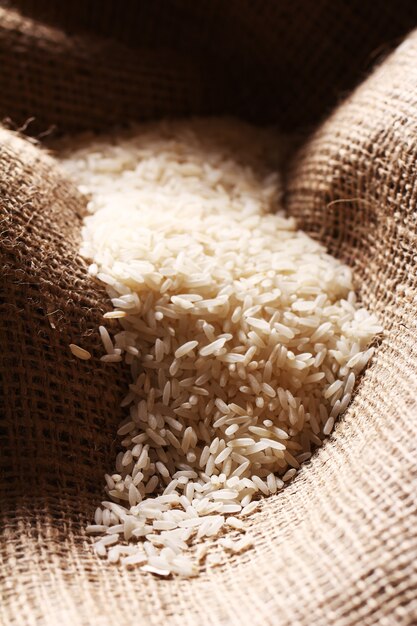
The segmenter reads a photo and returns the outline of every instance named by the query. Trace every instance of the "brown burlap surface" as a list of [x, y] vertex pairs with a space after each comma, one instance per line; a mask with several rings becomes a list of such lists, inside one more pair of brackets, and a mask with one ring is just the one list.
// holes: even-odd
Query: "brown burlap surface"
[[0, 6], [7, 4], [22, 8], [27, 16], [25, 20], [12, 12], [0, 12], [0, 116], [10, 116], [19, 126], [29, 117], [36, 116], [33, 132], [45, 131], [52, 123], [65, 130], [100, 128], [131, 118], [155, 116], [233, 112], [255, 120], [278, 123], [287, 131], [309, 126], [333, 106], [342, 93], [358, 83], [367, 70], [417, 24], [417, 3], [413, 0], [157, 0], [79, 0], [57, 2], [53, 0], [0, 0]]
[[[410, 626], [417, 623], [417, 201], [416, 180], [417, 138], [417, 33], [412, 34], [332, 115], [293, 158], [287, 173], [286, 205], [304, 227], [354, 268], [364, 304], [378, 313], [388, 332], [359, 387], [353, 403], [331, 437], [283, 492], [265, 500], [250, 524], [256, 547], [240, 556], [224, 557], [221, 565], [192, 580], [160, 580], [101, 561], [92, 555], [84, 528], [102, 494], [103, 472], [113, 467], [118, 405], [126, 381], [113, 379], [114, 367], [99, 364], [100, 348], [96, 328], [107, 305], [104, 292], [86, 276], [86, 265], [77, 254], [83, 200], [43, 150], [5, 130], [0, 130], [0, 349], [0, 625], [190, 625], [355, 625]], [[41, 131], [56, 123], [63, 130], [104, 125], [150, 115], [214, 112], [222, 100], [209, 75], [202, 76], [200, 58], [166, 53], [167, 72], [155, 50], [128, 52], [129, 38], [120, 43], [88, 38], [88, 22], [77, 38], [0, 8], [0, 111], [17, 122], [34, 113]], [[93, 362], [79, 362], [68, 351], [69, 342], [81, 343], [93, 352]], [[318, 113], [316, 96], [305, 96], [305, 117], [298, 107], [301, 127]], [[239, 109], [233, 93], [223, 106]], [[228, 76], [214, 78], [219, 89]], [[215, 67], [217, 60], [210, 59], [205, 67]]]

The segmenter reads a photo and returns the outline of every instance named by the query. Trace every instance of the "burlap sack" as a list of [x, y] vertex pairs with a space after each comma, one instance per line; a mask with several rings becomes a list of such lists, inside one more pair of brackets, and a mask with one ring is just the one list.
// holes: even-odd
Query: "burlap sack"
[[[126, 381], [113, 379], [113, 367], [100, 365], [97, 326], [107, 305], [103, 291], [86, 276], [86, 265], [77, 255], [83, 200], [42, 149], [6, 130], [0, 130], [0, 340], [1, 352], [0, 369], [0, 623], [6, 625], [182, 625], [355, 625], [410, 626], [417, 623], [417, 325], [417, 234], [415, 172], [417, 149], [417, 34], [412, 34], [332, 115], [293, 158], [287, 176], [287, 206], [304, 228], [327, 244], [331, 251], [354, 267], [364, 302], [379, 314], [388, 332], [351, 405], [330, 439], [283, 492], [262, 502], [261, 510], [250, 520], [255, 549], [227, 560], [193, 580], [159, 580], [103, 562], [92, 555], [84, 528], [102, 494], [102, 476], [113, 464], [119, 400]], [[84, 18], [84, 35], [71, 36], [0, 8], [0, 113], [16, 120], [34, 113], [41, 131], [56, 123], [61, 130], [94, 127], [150, 115], [173, 113], [204, 112], [204, 89], [217, 94], [210, 102], [221, 105], [220, 94], [203, 79], [191, 86], [182, 67], [172, 62], [173, 73], [156, 84], [146, 74], [140, 53], [127, 52], [128, 34], [123, 44], [90, 38], [88, 19]], [[302, 127], [319, 114], [316, 97], [306, 95], [299, 120]], [[78, 362], [67, 349], [71, 340], [89, 348], [95, 357], [92, 362]], [[122, 87], [118, 79], [118, 63], [122, 61], [131, 82]], [[393, 25], [387, 21], [386, 28], [378, 31], [381, 45]], [[272, 19], [271, 11], [257, 34], [259, 39]], [[199, 74], [200, 64], [184, 55], [187, 63]], [[251, 3], [253, 15], [265, 15], [256, 3]], [[320, 67], [304, 57], [318, 78]], [[244, 98], [228, 102], [239, 111]], [[334, 65], [341, 68], [343, 54], [335, 55]], [[274, 113], [285, 110], [285, 95]], [[118, 84], [107, 101], [105, 92]]]
[[0, 0], [0, 6], [8, 4], [24, 9], [25, 19], [12, 11], [0, 11], [0, 117], [10, 117], [19, 127], [29, 118], [36, 117], [29, 127], [34, 133], [45, 132], [52, 124], [63, 130], [99, 129], [130, 119], [160, 116], [217, 113], [234, 113], [256, 121], [277, 123], [287, 132], [307, 128], [324, 116], [346, 90], [351, 90], [381, 55], [386, 55], [417, 22], [417, 3], [412, 0], [245, 0], [122, 0], [62, 0]]

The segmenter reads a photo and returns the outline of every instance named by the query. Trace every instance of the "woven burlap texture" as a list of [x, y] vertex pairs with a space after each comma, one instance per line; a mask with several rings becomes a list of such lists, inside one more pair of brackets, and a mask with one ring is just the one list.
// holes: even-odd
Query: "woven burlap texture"
[[[3, 355], [0, 361], [0, 624], [7, 626], [139, 625], [265, 625], [410, 626], [417, 623], [417, 271], [416, 164], [417, 154], [417, 34], [412, 34], [329, 118], [294, 157], [286, 178], [286, 205], [304, 229], [326, 243], [330, 250], [353, 267], [364, 304], [378, 313], [387, 331], [349, 409], [332, 436], [282, 493], [262, 501], [261, 510], [251, 518], [250, 531], [256, 546], [240, 556], [224, 557], [219, 567], [201, 571], [199, 578], [163, 580], [108, 564], [93, 555], [84, 529], [103, 493], [103, 473], [113, 465], [119, 401], [126, 382], [113, 376], [115, 367], [101, 364], [97, 326], [108, 305], [104, 292], [86, 276], [86, 264], [77, 254], [84, 201], [42, 149], [8, 131], [0, 130], [0, 208], [1, 214], [0, 343]], [[95, 127], [124, 118], [128, 110], [104, 104], [96, 115], [88, 110], [90, 100], [83, 101], [76, 115], [57, 89], [58, 105], [52, 104], [52, 121], [71, 131], [79, 114]], [[0, 46], [9, 36], [21, 50], [34, 23], [4, 9], [0, 17]], [[51, 33], [56, 35], [62, 60], [72, 41], [51, 27], [36, 27], [35, 48], [52, 60]], [[79, 362], [67, 349], [72, 340], [92, 350], [93, 362]], [[34, 108], [49, 121], [39, 85]], [[103, 93], [85, 82], [80, 89], [82, 97]], [[49, 66], [40, 70], [37, 78], [58, 73]], [[116, 78], [117, 63], [102, 82]], [[4, 111], [9, 97], [7, 88], [0, 101]], [[190, 101], [181, 89], [181, 107]], [[91, 58], [87, 50], [79, 68]], [[201, 112], [194, 100], [190, 110]], [[170, 87], [162, 80], [167, 98]]]
[[[381, 55], [386, 55], [396, 42], [417, 24], [417, 3], [412, 0], [313, 0], [138, 0], [98, 0], [74, 0], [70, 2], [51, 0], [0, 0], [0, 118], [9, 116], [19, 127], [29, 118], [35, 118], [28, 129], [36, 133], [45, 132], [52, 124], [62, 130], [102, 129], [129, 119], [175, 115], [233, 113], [252, 119], [279, 123], [286, 132], [310, 126], [340, 98], [340, 94], [353, 87]], [[1, 9], [5, 3], [23, 8], [27, 15], [23, 18], [17, 11]]]

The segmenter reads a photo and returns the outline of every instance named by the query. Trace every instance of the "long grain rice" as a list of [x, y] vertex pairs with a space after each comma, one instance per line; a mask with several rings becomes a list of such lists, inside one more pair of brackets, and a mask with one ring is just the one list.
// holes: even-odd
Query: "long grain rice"
[[[87, 532], [100, 537], [93, 546], [98, 556], [160, 576], [197, 574], [197, 564], [208, 554], [200, 545], [194, 562], [184, 556], [192, 544], [217, 535], [226, 528], [244, 532], [244, 518], [259, 508], [258, 496], [276, 494], [332, 430], [337, 416], [348, 407], [358, 375], [374, 353], [369, 343], [381, 330], [375, 317], [358, 305], [350, 269], [328, 255], [322, 246], [297, 229], [294, 220], [280, 214], [280, 186], [276, 173], [275, 138], [271, 133], [229, 120], [195, 120], [191, 122], [167, 122], [143, 125], [114, 137], [86, 137], [58, 146], [63, 165], [88, 195], [89, 202], [83, 230], [82, 254], [91, 261], [89, 273], [105, 284], [115, 311], [104, 314], [104, 319], [117, 319], [121, 329], [111, 337], [104, 325], [99, 330], [105, 353], [100, 359], [107, 364], [123, 361], [133, 380], [122, 402], [127, 414], [118, 431], [122, 450], [116, 457], [116, 474], [105, 476], [108, 499], [97, 510]], [[252, 538], [235, 541], [225, 538], [223, 547], [236, 554], [252, 546]], [[82, 360], [92, 356], [82, 348], [71, 343], [71, 352]]]

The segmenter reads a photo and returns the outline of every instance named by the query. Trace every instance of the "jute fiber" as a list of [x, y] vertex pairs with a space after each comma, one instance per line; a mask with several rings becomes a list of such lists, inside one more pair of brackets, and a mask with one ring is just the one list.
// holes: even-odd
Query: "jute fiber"
[[[285, 132], [308, 128], [327, 112], [344, 93], [358, 83], [380, 57], [386, 55], [417, 22], [417, 3], [412, 0], [280, 0], [124, 0], [121, 7], [120, 0], [74, 0], [70, 2], [51, 0], [0, 0], [0, 116], [9, 117], [18, 127], [34, 116], [28, 130], [36, 135], [56, 126], [60, 130], [106, 129], [109, 124], [118, 124], [129, 119], [196, 114], [234, 113], [252, 120], [279, 123]], [[22, 9], [25, 15], [1, 7], [6, 4]]]
[[[103, 493], [103, 474], [114, 466], [116, 426], [121, 416], [117, 405], [126, 388], [122, 375], [115, 380], [113, 366], [101, 364], [97, 327], [108, 305], [103, 290], [86, 275], [86, 263], [77, 255], [84, 201], [44, 149], [8, 130], [0, 130], [0, 349], [0, 625], [10, 626], [223, 625], [411, 626], [417, 623], [417, 199], [416, 183], [417, 137], [417, 33], [412, 33], [328, 118], [292, 158], [286, 179], [286, 205], [309, 233], [325, 242], [331, 252], [353, 266], [364, 303], [379, 315], [387, 331], [351, 405], [330, 438], [282, 493], [262, 501], [260, 511], [251, 518], [250, 532], [255, 539], [255, 548], [239, 556], [225, 557], [220, 565], [191, 580], [162, 580], [101, 561], [92, 554], [84, 529]], [[148, 58], [125, 36], [110, 40], [104, 26], [98, 35], [90, 35], [86, 16], [77, 35], [62, 32], [57, 18], [47, 14], [49, 26], [11, 10], [0, 9], [0, 113], [20, 124], [33, 113], [40, 132], [55, 124], [61, 132], [104, 126], [156, 115], [214, 112], [222, 106], [220, 94], [201, 72], [200, 61], [182, 51], [180, 61], [166, 53], [171, 69], [167, 74], [150, 46]], [[315, 96], [306, 96], [300, 127], [324, 113], [332, 98], [325, 99], [320, 113]], [[68, 350], [71, 341], [91, 350], [94, 360], [80, 363]], [[223, 108], [240, 111], [233, 89]], [[387, 20], [386, 29], [378, 30], [381, 44], [392, 32]], [[201, 3], [201, 12], [215, 5], [220, 19], [220, 3]], [[274, 115], [286, 109], [281, 98]], [[358, 82], [361, 64], [355, 55]], [[336, 66], [341, 63], [341, 53], [333, 58]], [[223, 79], [214, 74], [219, 90]], [[216, 62], [207, 54], [207, 67]], [[194, 71], [199, 81], [189, 84]]]

